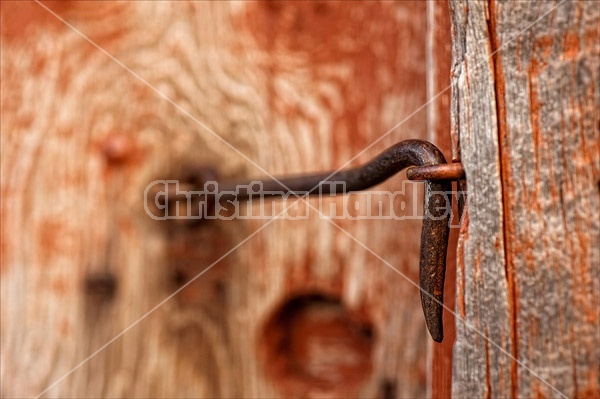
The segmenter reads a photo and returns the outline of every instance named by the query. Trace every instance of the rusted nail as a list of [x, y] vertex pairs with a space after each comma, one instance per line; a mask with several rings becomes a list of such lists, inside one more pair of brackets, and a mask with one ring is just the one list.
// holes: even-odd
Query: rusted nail
[[409, 180], [459, 180], [465, 178], [465, 173], [461, 163], [451, 163], [449, 164], [430, 165], [422, 166], [417, 166], [408, 168], [406, 173]]
[[[451, 180], [464, 175], [460, 164], [447, 165], [444, 157], [440, 150], [429, 142], [418, 140], [405, 140], [389, 148], [364, 165], [346, 170], [307, 175], [258, 180], [231, 182], [219, 182], [218, 187], [219, 192], [214, 194], [220, 202], [230, 203], [257, 197], [281, 197], [285, 195], [319, 195], [344, 194], [348, 192], [364, 190], [381, 183], [407, 167], [415, 166], [411, 173], [414, 179], [425, 180], [424, 217], [421, 237], [420, 268], [419, 274], [421, 293], [421, 301], [428, 329], [434, 341], [441, 342], [443, 338], [442, 313], [443, 307], [443, 293], [449, 230], [451, 214], [450, 210]], [[187, 181], [195, 183], [200, 187], [207, 181], [205, 175]], [[260, 183], [261, 190], [248, 190], [247, 187], [256, 182]], [[246, 188], [239, 190], [239, 186]]]

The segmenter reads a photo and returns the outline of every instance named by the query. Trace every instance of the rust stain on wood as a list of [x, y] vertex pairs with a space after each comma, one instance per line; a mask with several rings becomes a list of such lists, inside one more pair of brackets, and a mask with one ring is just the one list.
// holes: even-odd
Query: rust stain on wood
[[[3, 40], [12, 41], [25, 39], [28, 28], [33, 25], [43, 25], [48, 29], [56, 29], [63, 28], [64, 25], [33, 1], [1, 1], [0, 6], [2, 17], [2, 29], [1, 29]], [[69, 9], [73, 2], [69, 1], [62, 1], [60, 2], [45, 2], [45, 4], [52, 5], [56, 12], [63, 13]]]
[[[403, 58], [399, 51], [402, 47], [402, 42], [411, 40], [411, 36], [423, 34], [420, 26], [400, 26], [393, 15], [396, 9], [394, 3], [364, 2], [349, 3], [321, 1], [297, 1], [287, 2], [259, 1], [248, 4], [237, 23], [254, 37], [257, 46], [269, 54], [265, 66], [269, 71], [269, 108], [276, 114], [299, 118], [310, 123], [313, 130], [317, 130], [317, 121], [302, 106], [280, 96], [274, 86], [276, 79], [289, 77], [291, 72], [306, 68], [306, 74], [313, 83], [323, 81], [336, 87], [343, 99], [343, 107], [322, 93], [316, 93], [319, 102], [332, 116], [334, 160], [343, 160], [347, 151], [358, 152], [371, 143], [370, 132], [384, 131], [390, 127], [378, 123], [378, 116], [386, 96], [414, 91], [423, 80], [423, 71]], [[333, 65], [338, 65], [351, 76], [352, 84], [345, 84], [345, 75], [332, 72]], [[404, 4], [416, 13], [422, 13], [426, 5], [417, 2]], [[343, 154], [337, 154], [337, 148], [345, 148]]]
[[0, 223], [0, 234], [2, 238], [0, 241], [0, 275], [4, 273], [7, 269], [8, 261], [8, 255], [12, 249], [12, 243], [10, 237], [10, 231], [7, 224], [8, 208], [6, 205], [9, 196], [2, 186], [2, 201], [4, 204], [0, 210], [0, 216], [3, 223]]
[[71, 324], [67, 318], [63, 318], [60, 323], [58, 329], [62, 337], [66, 338], [71, 336], [73, 328]]
[[[512, 357], [519, 359], [518, 331], [517, 326], [518, 319], [517, 315], [518, 297], [516, 298], [515, 267], [511, 260], [515, 244], [509, 238], [514, 228], [511, 224], [510, 191], [503, 187], [502, 192], [502, 203], [504, 215], [503, 234], [505, 261], [511, 329]], [[503, 66], [497, 52], [492, 58], [493, 73], [495, 77], [494, 83], [497, 117], [497, 122], [500, 164], [500, 175], [504, 185], [514, 186], [516, 182], [512, 181], [510, 170], [511, 164], [505, 154], [509, 149], [511, 145], [508, 133], [506, 101], [506, 78], [504, 74]], [[498, 28], [496, 0], [490, 0], [489, 5], [490, 18], [488, 22], [491, 48], [492, 53], [496, 52], [502, 44], [497, 35]], [[518, 371], [516, 362], [510, 362], [510, 371], [511, 391], [513, 397], [517, 397], [518, 387]]]
[[576, 58], [580, 51], [580, 40], [578, 35], [571, 33], [567, 33], [564, 39], [564, 46], [563, 53], [566, 60], [572, 60]]
[[58, 279], [54, 279], [51, 283], [51, 286], [52, 290], [61, 295], [65, 295], [68, 291], [70, 287], [69, 286], [68, 282], [64, 279], [60, 278], [56, 278]]
[[459, 314], [461, 319], [465, 321], [466, 315], [465, 292], [466, 287], [465, 264], [464, 242], [468, 239], [469, 217], [468, 209], [465, 208], [463, 220], [459, 235], [462, 238], [458, 241], [456, 267], [457, 267], [457, 277], [460, 276], [457, 280], [456, 287], [456, 297]]
[[[111, 52], [126, 33], [124, 21], [131, 17], [131, 5], [124, 2], [112, 1], [105, 1], [100, 4], [73, 0], [67, 1], [42, 1], [41, 3], [66, 21], [76, 26], [81, 26], [83, 21], [87, 27], [93, 28], [84, 32], [93, 42]], [[34, 1], [25, 0], [21, 1], [1, 1], [2, 21], [1, 33], [3, 39], [10, 43], [28, 41], [31, 28], [43, 27], [51, 32], [68, 31], [69, 27]], [[90, 54], [98, 50], [83, 40], [81, 44]], [[43, 65], [44, 61], [38, 57], [39, 62]]]
[[68, 231], [63, 221], [50, 219], [40, 224], [38, 235], [39, 255], [47, 264], [52, 264], [51, 259], [55, 256], [68, 253], [69, 250], [66, 241], [69, 235]]
[[[491, 399], [492, 395], [492, 389], [490, 373], [491, 372], [490, 357], [489, 341], [485, 339], [485, 361], [486, 365], [485, 378], [486, 389], [487, 393], [486, 397], [487, 399]], [[490, 336], [486, 328], [485, 337]]]
[[543, 137], [539, 120], [540, 110], [540, 106], [537, 94], [537, 87], [534, 86], [537, 82], [539, 74], [538, 69], [538, 61], [534, 58], [530, 61], [529, 74], [529, 89], [530, 111], [530, 120], [532, 132], [533, 145], [535, 162], [537, 167], [533, 172], [536, 177], [536, 181], [539, 181], [539, 170], [538, 168], [540, 164], [539, 154], [539, 150], [543, 142]]

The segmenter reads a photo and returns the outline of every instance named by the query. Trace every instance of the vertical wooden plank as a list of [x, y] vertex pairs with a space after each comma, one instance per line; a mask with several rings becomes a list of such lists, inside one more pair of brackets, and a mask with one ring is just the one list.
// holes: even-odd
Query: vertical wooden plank
[[466, 173], [468, 189], [468, 209], [463, 226], [457, 268], [457, 307], [458, 315], [453, 363], [454, 371], [452, 393], [453, 397], [511, 397], [510, 355], [512, 351], [510, 311], [505, 264], [501, 175], [493, 68], [487, 18], [489, 11], [487, 3], [480, 1], [453, 1], [451, 5], [453, 53], [452, 80], [453, 87], [452, 122], [458, 132], [461, 157]]
[[[454, 396], [573, 397], [597, 397], [599, 352], [598, 281], [600, 227], [597, 216], [600, 208], [598, 192], [600, 136], [597, 123], [599, 102], [598, 3], [582, 1], [550, 2], [505, 2], [453, 1], [453, 124], [459, 132], [461, 154], [467, 175], [469, 198], [469, 222], [461, 238], [458, 269], [458, 309], [467, 322], [491, 339], [489, 343], [457, 324], [457, 343], [455, 347], [453, 392]], [[519, 361], [509, 362], [507, 353], [499, 353], [492, 341]]]
[[[600, 106], [599, 70], [600, 66], [600, 5], [596, 2], [580, 1], [511, 4], [493, 1], [491, 11], [492, 48], [496, 49], [506, 42], [495, 58], [496, 92], [500, 129], [507, 262], [512, 299], [515, 354], [535, 375], [523, 367], [516, 367], [516, 395], [520, 397], [555, 397], [558, 391], [569, 397], [600, 397], [599, 275], [600, 265], [600, 201], [598, 181], [600, 177], [600, 134], [598, 123], [598, 110]], [[518, 35], [523, 26], [532, 24], [547, 11], [548, 17], [533, 26], [526, 34]], [[543, 383], [540, 379], [546, 380], [553, 388]], [[519, 23], [513, 18], [519, 14]]]
[[[451, 140], [450, 117], [450, 104], [451, 92], [449, 91], [451, 59], [450, 19], [448, 2], [440, 1], [427, 2], [428, 24], [427, 52], [428, 60], [428, 76], [427, 80], [428, 100], [438, 96], [428, 107], [428, 138], [442, 150], [448, 161], [457, 160], [456, 144]], [[431, 343], [430, 348], [431, 354], [430, 358], [429, 385], [428, 397], [439, 398], [448, 398], [451, 394], [452, 368], [452, 350], [455, 338], [455, 321], [454, 316], [451, 312], [444, 310], [443, 318], [444, 330], [444, 340], [441, 344]], [[458, 229], [451, 229], [447, 258], [446, 279], [444, 290], [444, 303], [450, 310], [455, 308], [456, 256]], [[454, 223], [459, 224], [457, 219]]]

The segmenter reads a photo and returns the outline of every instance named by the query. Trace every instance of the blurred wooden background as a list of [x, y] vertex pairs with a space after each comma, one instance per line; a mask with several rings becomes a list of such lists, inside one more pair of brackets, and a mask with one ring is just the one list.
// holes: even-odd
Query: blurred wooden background
[[[598, 247], [599, 172], [598, 5], [592, 2], [498, 4], [494, 1], [386, 2], [274, 1], [220, 2], [2, 1], [1, 184], [1, 396], [96, 397], [450, 397], [557, 397], [551, 385], [568, 396], [593, 397], [598, 394]], [[391, 144], [409, 138], [429, 139], [442, 148], [449, 159], [464, 159], [469, 192], [478, 208], [469, 207], [456, 263], [456, 236], [450, 249], [446, 301], [469, 325], [457, 321], [457, 342], [454, 348], [454, 318], [445, 314], [445, 343], [433, 345], [426, 332], [417, 288], [406, 279], [417, 281], [420, 223], [416, 220], [336, 220], [337, 227], [312, 212], [309, 220], [252, 220], [214, 221], [191, 226], [151, 220], [144, 211], [144, 188], [155, 179], [184, 179], [191, 165], [211, 165], [225, 178], [303, 173], [335, 169], [360, 153], [351, 165], [362, 163]], [[554, 6], [546, 18], [493, 58], [491, 53]], [[407, 207], [413, 192], [400, 175], [381, 186], [381, 190], [406, 191]], [[169, 296], [198, 273], [204, 273], [174, 297]], [[473, 332], [472, 326], [490, 338], [500, 349]], [[459, 280], [455, 294], [454, 272], [458, 263]], [[328, 200], [341, 210], [341, 199]], [[428, 107], [423, 104], [443, 91]]]
[[[224, 178], [264, 176], [253, 162], [274, 175], [335, 169], [343, 164], [426, 102], [427, 3], [421, 2], [391, 3], [267, 2], [70, 2], [43, 3], [116, 59], [117, 63], [36, 3], [3, 3], [2, 234], [2, 293], [3, 395], [13, 396], [37, 395], [173, 292], [263, 225], [266, 221], [214, 222], [190, 229], [151, 220], [143, 210], [143, 190], [152, 180], [184, 177], [186, 164], [212, 164]], [[326, 220], [311, 212], [309, 221], [276, 220], [47, 392], [48, 396], [171, 397], [387, 396], [412, 397], [426, 395], [428, 339], [416, 288]], [[416, 282], [420, 233], [419, 221], [340, 221], [339, 225]], [[354, 166], [401, 139], [427, 137], [427, 109], [423, 109], [355, 160]], [[382, 186], [390, 190], [402, 190], [401, 176]]]

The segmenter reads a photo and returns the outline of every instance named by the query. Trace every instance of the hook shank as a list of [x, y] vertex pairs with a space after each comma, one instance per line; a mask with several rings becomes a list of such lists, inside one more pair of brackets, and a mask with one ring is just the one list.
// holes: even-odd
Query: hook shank
[[[295, 195], [342, 194], [353, 191], [365, 190], [383, 182], [402, 170], [411, 166], [422, 166], [446, 164], [446, 160], [440, 150], [431, 143], [420, 140], [407, 140], [398, 143], [386, 150], [364, 165], [340, 171], [280, 178], [276, 179], [253, 180], [245, 182], [224, 182], [219, 184], [219, 200], [232, 201], [240, 201], [255, 197], [275, 197], [291, 194]], [[428, 330], [435, 341], [441, 342], [443, 338], [442, 316], [444, 283], [450, 218], [450, 201], [451, 184], [449, 180], [443, 178], [438, 180], [425, 180], [424, 218], [421, 236], [420, 263], [419, 272], [421, 301]], [[258, 182], [262, 190], [237, 190], [238, 186], [248, 186]]]

